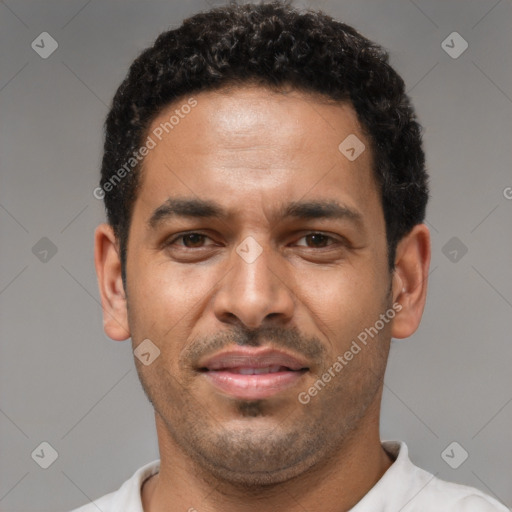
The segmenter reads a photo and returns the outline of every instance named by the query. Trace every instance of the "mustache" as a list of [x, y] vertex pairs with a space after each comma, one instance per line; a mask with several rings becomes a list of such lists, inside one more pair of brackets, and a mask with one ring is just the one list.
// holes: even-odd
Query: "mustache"
[[239, 346], [250, 346], [254, 347], [267, 346], [277, 349], [286, 349], [292, 353], [304, 356], [308, 361], [319, 363], [324, 360], [327, 352], [323, 343], [315, 336], [303, 336], [296, 327], [284, 328], [273, 326], [267, 326], [252, 330], [237, 325], [229, 331], [220, 332], [212, 336], [203, 336], [196, 338], [184, 347], [179, 357], [180, 365], [195, 367], [201, 358], [210, 356], [228, 347]]

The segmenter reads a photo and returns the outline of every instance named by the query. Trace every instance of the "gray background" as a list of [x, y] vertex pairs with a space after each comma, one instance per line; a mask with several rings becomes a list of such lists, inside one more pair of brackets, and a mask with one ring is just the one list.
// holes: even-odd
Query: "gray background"
[[[159, 457], [153, 415], [138, 381], [129, 342], [112, 342], [104, 335], [93, 261], [93, 228], [104, 219], [102, 205], [91, 193], [97, 184], [102, 142], [102, 124], [111, 98], [134, 57], [166, 28], [179, 25], [183, 18], [214, 3], [203, 1], [8, 1], [0, 2], [0, 106], [1, 110], [0, 269], [1, 352], [0, 357], [0, 511], [64, 511], [118, 488], [139, 466]], [[414, 462], [445, 479], [476, 486], [512, 507], [512, 391], [511, 380], [512, 238], [511, 233], [512, 199], [511, 147], [512, 119], [512, 4], [510, 0], [426, 1], [323, 1], [295, 3], [321, 8], [384, 45], [391, 53], [392, 62], [405, 79], [423, 125], [432, 193], [427, 219], [434, 239], [428, 302], [421, 327], [412, 338], [393, 342], [383, 402], [382, 438], [406, 440]], [[44, 440], [54, 447], [59, 457], [48, 469], [42, 469], [30, 455]], [[445, 463], [440, 453], [454, 440], [470, 455], [457, 470]], [[48, 59], [42, 59], [30, 45], [45, 30], [60, 46]], [[440, 45], [455, 30], [470, 44], [467, 50], [455, 60]], [[55, 244], [57, 254], [40, 252], [50, 247], [43, 237]], [[456, 445], [451, 460], [459, 461], [463, 450]]]

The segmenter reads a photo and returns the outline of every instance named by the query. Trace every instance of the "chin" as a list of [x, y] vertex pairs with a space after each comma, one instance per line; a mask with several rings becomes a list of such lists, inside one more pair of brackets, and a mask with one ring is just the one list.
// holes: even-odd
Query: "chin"
[[187, 441], [187, 447], [183, 446], [196, 463], [215, 479], [246, 489], [267, 488], [290, 480], [307, 471], [325, 455], [315, 440], [297, 431], [279, 432], [277, 425], [273, 428], [251, 429], [234, 429], [220, 433], [198, 436], [196, 431]]
[[201, 465], [213, 477], [218, 481], [222, 481], [232, 486], [237, 487], [245, 491], [250, 490], [255, 491], [269, 488], [291, 480], [299, 476], [304, 473], [313, 465], [313, 461], [308, 461], [294, 462], [292, 465], [278, 468], [272, 463], [264, 465], [256, 470], [245, 467], [237, 467], [229, 466], [230, 460], [211, 462], [212, 461], [205, 462], [203, 458]]

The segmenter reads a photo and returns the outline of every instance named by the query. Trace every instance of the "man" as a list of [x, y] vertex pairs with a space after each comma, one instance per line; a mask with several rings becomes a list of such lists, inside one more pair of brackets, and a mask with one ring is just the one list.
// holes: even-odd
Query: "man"
[[418, 327], [425, 303], [430, 252], [429, 231], [423, 223], [428, 195], [420, 131], [401, 79], [388, 64], [386, 52], [353, 29], [321, 13], [300, 13], [281, 3], [222, 7], [187, 19], [180, 28], [165, 33], [137, 58], [115, 96], [107, 121], [101, 184], [95, 194], [104, 197], [109, 222], [97, 228], [95, 257], [104, 312], [105, 332], [114, 340], [132, 339], [138, 373], [146, 394], [154, 407], [161, 460], [143, 466], [119, 490], [77, 510], [81, 512], [260, 511], [503, 511], [507, 508], [475, 489], [441, 481], [410, 463], [405, 443], [380, 441], [379, 418], [384, 375], [391, 338], [409, 337]]

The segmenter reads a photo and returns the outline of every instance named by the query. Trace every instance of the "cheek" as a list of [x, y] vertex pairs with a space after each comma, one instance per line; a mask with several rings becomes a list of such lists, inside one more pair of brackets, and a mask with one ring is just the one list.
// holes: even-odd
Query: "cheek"
[[178, 330], [188, 323], [188, 319], [201, 306], [215, 282], [211, 267], [178, 265], [170, 262], [158, 263], [148, 263], [149, 257], [144, 262], [142, 257], [140, 262], [132, 265], [139, 270], [128, 275], [128, 292], [130, 316], [130, 325], [132, 332], [138, 332], [144, 336], [150, 337], [140, 331], [144, 330], [155, 336], [161, 336], [173, 330]]
[[368, 265], [363, 268], [354, 268], [348, 267], [304, 273], [296, 280], [297, 286], [297, 294], [306, 310], [306, 315], [313, 319], [316, 329], [320, 330], [327, 338], [333, 350], [339, 351], [365, 328], [374, 324], [386, 307], [386, 291], [387, 282], [382, 276], [382, 272]]

